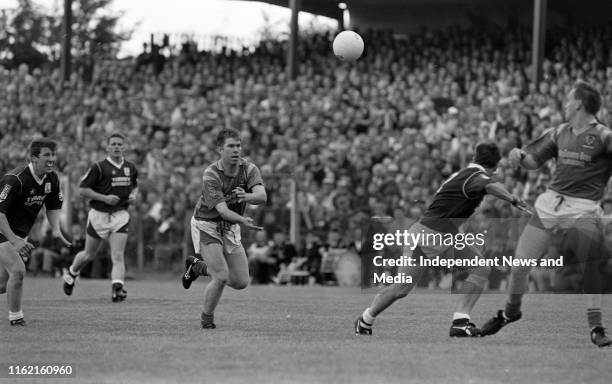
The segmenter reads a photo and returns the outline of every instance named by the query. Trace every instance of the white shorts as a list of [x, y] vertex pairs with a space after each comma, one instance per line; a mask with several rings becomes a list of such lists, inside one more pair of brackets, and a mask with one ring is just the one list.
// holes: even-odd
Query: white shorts
[[193, 245], [196, 253], [200, 255], [200, 244], [210, 244], [214, 243], [222, 245], [224, 254], [232, 254], [237, 247], [242, 247], [241, 240], [241, 232], [239, 224], [234, 224], [228, 225], [222, 232], [220, 229], [221, 222], [198, 220], [193, 217], [191, 219], [191, 232]]
[[598, 221], [602, 218], [603, 211], [597, 201], [587, 199], [572, 197], [560, 194], [551, 190], [547, 190], [536, 199], [534, 207], [545, 229], [565, 229], [576, 226], [577, 220], [591, 221], [595, 220]]
[[87, 230], [87, 234], [93, 237], [103, 239], [107, 239], [111, 233], [127, 233], [130, 216], [128, 210], [123, 210], [112, 213], [101, 212], [94, 209], [91, 209], [88, 214]]

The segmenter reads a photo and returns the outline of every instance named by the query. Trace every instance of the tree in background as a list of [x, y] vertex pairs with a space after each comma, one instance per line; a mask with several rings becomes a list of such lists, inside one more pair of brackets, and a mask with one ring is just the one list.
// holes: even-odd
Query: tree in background
[[19, 0], [17, 9], [12, 14], [4, 13], [5, 19], [6, 17], [4, 30], [0, 33], [0, 57], [3, 59], [1, 63], [9, 67], [16, 67], [21, 63], [27, 63], [32, 67], [37, 67], [44, 63], [48, 60], [47, 56], [39, 48], [45, 44], [45, 30], [47, 25], [45, 16], [37, 6], [30, 0]]
[[[56, 3], [56, 7], [50, 11], [46, 11], [38, 6], [33, 0], [19, 0], [16, 11], [7, 17], [7, 27], [5, 32], [0, 35], [0, 58], [5, 57], [3, 64], [10, 67], [15, 67], [24, 62], [36, 68], [48, 60], [57, 63], [61, 49], [62, 37], [63, 5], [61, 1]], [[120, 47], [121, 43], [130, 38], [132, 31], [125, 31], [119, 30], [118, 23], [124, 12], [115, 12], [110, 9], [114, 0], [73, 0], [72, 8], [73, 12], [72, 25], [73, 36], [72, 41], [72, 54], [77, 68], [81, 64], [105, 57], [115, 57]]]
[[[115, 56], [119, 48], [120, 44], [130, 38], [132, 31], [120, 31], [118, 24], [124, 12], [112, 12], [111, 7], [113, 0], [73, 0], [73, 21], [72, 25], [73, 37], [72, 44], [74, 57], [83, 56]], [[57, 44], [61, 44], [62, 30], [62, 20], [63, 8], [54, 10], [52, 14], [54, 22], [52, 26], [52, 31], [53, 39]]]

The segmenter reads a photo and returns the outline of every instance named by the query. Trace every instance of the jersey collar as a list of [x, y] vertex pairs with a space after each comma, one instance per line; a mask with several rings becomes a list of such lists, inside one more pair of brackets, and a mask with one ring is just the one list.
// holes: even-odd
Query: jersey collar
[[119, 169], [123, 166], [124, 162], [124, 161], [123, 157], [121, 163], [116, 163], [109, 157], [107, 157], [106, 160], [115, 167]]
[[587, 131], [593, 125], [597, 125], [598, 123], [597, 119], [595, 117], [591, 117], [593, 118], [586, 124], [586, 128], [580, 129], [578, 129], [570, 125], [570, 130], [576, 135], [578, 135]]
[[28, 167], [34, 179], [38, 185], [42, 185], [46, 177], [46, 173], [44, 174], [43, 174], [42, 178], [38, 178], [34, 171], [33, 164], [30, 162], [28, 165]]
[[481, 165], [476, 163], [469, 163], [467, 166], [467, 168], [477, 168], [482, 171], [486, 173], [486, 169]]
[[[217, 166], [218, 170], [224, 173], [225, 173], [225, 169], [224, 171], [222, 160], [221, 159], [217, 161]], [[244, 164], [244, 159], [242, 158], [239, 159], [238, 167], [239, 167]]]

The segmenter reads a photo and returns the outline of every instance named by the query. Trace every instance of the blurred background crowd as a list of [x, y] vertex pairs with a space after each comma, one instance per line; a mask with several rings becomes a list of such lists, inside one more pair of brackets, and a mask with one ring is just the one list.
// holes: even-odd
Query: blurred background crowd
[[[373, 225], [372, 217], [390, 217], [382, 224], [388, 228], [406, 228], [419, 217], [444, 179], [470, 161], [475, 143], [482, 140], [495, 140], [504, 154], [498, 176], [508, 189], [532, 204], [550, 179], [551, 164], [532, 172], [510, 169], [505, 158], [510, 149], [523, 144], [563, 121], [564, 97], [577, 78], [593, 83], [605, 97], [599, 119], [610, 127], [612, 123], [612, 24], [586, 29], [558, 29], [549, 33], [543, 81], [535, 86], [528, 81], [531, 54], [530, 29], [491, 28], [487, 30], [452, 28], [397, 37], [390, 31], [361, 31], [367, 49], [363, 58], [352, 64], [341, 63], [331, 53], [332, 32], [302, 36], [298, 46], [300, 60], [297, 80], [289, 80], [286, 73], [287, 41], [263, 41], [253, 50], [212, 52], [200, 51], [196, 44], [186, 41], [165, 55], [159, 46], [148, 44], [134, 60], [98, 59], [80, 62], [64, 88], [58, 88], [59, 70], [50, 66], [0, 68], [0, 169], [4, 172], [23, 163], [28, 141], [42, 134], [59, 140], [58, 165], [71, 206], [68, 234], [82, 241], [87, 205], [77, 194], [78, 181], [93, 162], [105, 158], [105, 137], [116, 130], [128, 136], [128, 159], [140, 166], [140, 200], [134, 209], [127, 261], [133, 268], [139, 251], [144, 253], [146, 265], [156, 269], [181, 269], [183, 256], [192, 252], [187, 223], [200, 193], [203, 168], [217, 159], [213, 138], [223, 126], [241, 130], [244, 154], [259, 166], [267, 187], [269, 203], [247, 211], [266, 231], [244, 234], [255, 283], [343, 283], [354, 270], [354, 261]], [[487, 244], [489, 254], [512, 254], [521, 225], [521, 213], [500, 200], [486, 199], [476, 217], [476, 223], [494, 223]], [[48, 271], [73, 257], [73, 252], [50, 242], [43, 223], [31, 236], [41, 245], [33, 257], [31, 269]], [[290, 180], [297, 182], [301, 235], [299, 244], [289, 243]], [[535, 289], [575, 290], [577, 286], [563, 286], [545, 271], [534, 270]], [[449, 284], [449, 276], [435, 270], [422, 285], [439, 288]], [[94, 276], [105, 272], [104, 257], [91, 267]], [[506, 271], [500, 269], [495, 288], [502, 286]], [[612, 215], [612, 200], [605, 200], [607, 216]]]

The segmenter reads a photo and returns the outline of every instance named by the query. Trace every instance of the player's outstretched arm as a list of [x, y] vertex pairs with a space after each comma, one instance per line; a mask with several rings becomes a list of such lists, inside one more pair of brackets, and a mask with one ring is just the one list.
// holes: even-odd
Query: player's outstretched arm
[[223, 220], [233, 223], [241, 224], [245, 226], [250, 229], [257, 230], [261, 230], [264, 228], [253, 223], [253, 218], [245, 217], [229, 209], [225, 201], [224, 201], [214, 206], [219, 213]]
[[485, 188], [488, 193], [502, 200], [510, 202], [514, 206], [519, 209], [528, 213], [532, 212], [529, 206], [523, 201], [518, 197], [509, 192], [502, 183], [496, 182], [488, 184]]
[[46, 215], [50, 225], [52, 231], [52, 235], [60, 240], [65, 245], [69, 247], [72, 246], [71, 242], [66, 239], [63, 235], [61, 231], [60, 218], [61, 210], [47, 210]]

